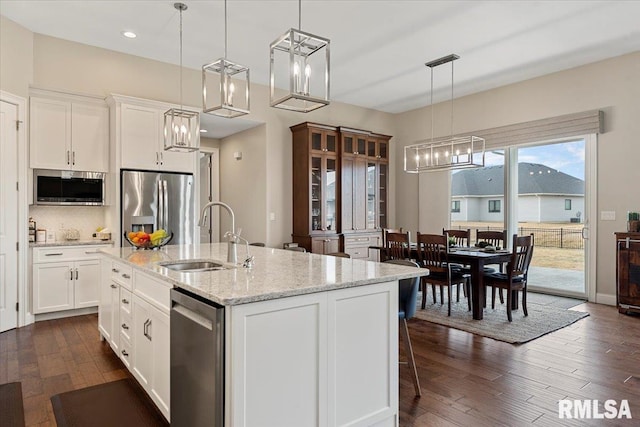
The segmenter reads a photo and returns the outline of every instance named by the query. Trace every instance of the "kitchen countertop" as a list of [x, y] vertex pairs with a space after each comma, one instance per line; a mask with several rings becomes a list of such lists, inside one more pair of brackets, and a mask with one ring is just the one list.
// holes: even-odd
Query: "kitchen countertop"
[[112, 245], [114, 242], [111, 240], [95, 240], [91, 239], [89, 240], [78, 240], [60, 241], [43, 243], [31, 242], [29, 243], [29, 247], [37, 248], [42, 247], [70, 246], [98, 245]]
[[[214, 260], [226, 266], [227, 243], [215, 243], [198, 245], [170, 245], [157, 250], [136, 250], [132, 248], [101, 248], [100, 252], [112, 258], [126, 263], [151, 275], [219, 304], [228, 306], [365, 285], [420, 276], [428, 274], [428, 270], [389, 264], [269, 248], [250, 246], [250, 254], [256, 257], [252, 270], [239, 266], [223, 270], [188, 273], [170, 270], [160, 264], [171, 261], [186, 260]], [[238, 245], [238, 259], [243, 260], [246, 254], [245, 245]]]

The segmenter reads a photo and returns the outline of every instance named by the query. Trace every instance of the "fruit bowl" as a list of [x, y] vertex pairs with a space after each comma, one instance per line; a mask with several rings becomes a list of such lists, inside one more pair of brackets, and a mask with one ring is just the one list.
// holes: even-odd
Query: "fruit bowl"
[[167, 233], [165, 230], [160, 229], [150, 234], [143, 232], [124, 232], [124, 239], [137, 249], [156, 249], [168, 244], [172, 240], [173, 236], [172, 232]]

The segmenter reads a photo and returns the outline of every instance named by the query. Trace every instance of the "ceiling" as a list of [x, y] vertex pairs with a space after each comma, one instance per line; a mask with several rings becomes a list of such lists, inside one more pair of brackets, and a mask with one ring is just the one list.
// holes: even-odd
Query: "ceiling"
[[[462, 57], [455, 64], [454, 86], [455, 98], [627, 53], [640, 50], [640, 1], [392, 1], [304, 0], [302, 4], [302, 30], [331, 39], [331, 100], [393, 113], [399, 113], [429, 104], [430, 78], [425, 62], [453, 53]], [[170, 63], [179, 63], [178, 25], [179, 14], [171, 1], [48, 1], [1, 0], [0, 13], [34, 32]], [[269, 44], [290, 27], [297, 27], [298, 0], [258, 1], [229, 0], [227, 4], [228, 16], [228, 59], [250, 67], [252, 82], [268, 85]], [[189, 9], [183, 14], [184, 66], [195, 69], [224, 55], [224, 1], [184, 0]], [[434, 69], [434, 103], [451, 97], [451, 70], [448, 64]], [[138, 38], [128, 40], [120, 34], [125, 30], [136, 31]]]

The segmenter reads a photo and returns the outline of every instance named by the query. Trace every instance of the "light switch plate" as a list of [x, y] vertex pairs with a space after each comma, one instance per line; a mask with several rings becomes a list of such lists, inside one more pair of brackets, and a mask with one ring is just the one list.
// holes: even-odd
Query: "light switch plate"
[[275, 214], [276, 213], [272, 212], [270, 214], [270, 219], [271, 221], [275, 221]]
[[614, 211], [601, 211], [601, 220], [606, 221], [615, 221], [616, 219], [616, 212]]

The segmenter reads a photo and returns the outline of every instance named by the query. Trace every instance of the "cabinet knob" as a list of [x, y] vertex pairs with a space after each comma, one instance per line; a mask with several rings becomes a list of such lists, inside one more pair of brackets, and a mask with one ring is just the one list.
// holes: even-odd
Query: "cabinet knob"
[[128, 327], [130, 326], [126, 325], [126, 323], [124, 323], [121, 325], [122, 329], [127, 330], [130, 328]]
[[131, 277], [131, 276], [125, 273], [124, 272], [121, 276], [126, 279], [130, 279]]
[[122, 303], [127, 304], [129, 304], [129, 301], [125, 298], [123, 298], [122, 301]]
[[128, 352], [127, 352], [124, 350], [121, 351], [121, 352], [123, 356], [127, 357], [129, 356]]
[[115, 273], [119, 273], [119, 270], [115, 268], [112, 268], [112, 272]]
[[118, 287], [114, 284], [112, 284], [109, 286], [113, 289], [116, 289]]

